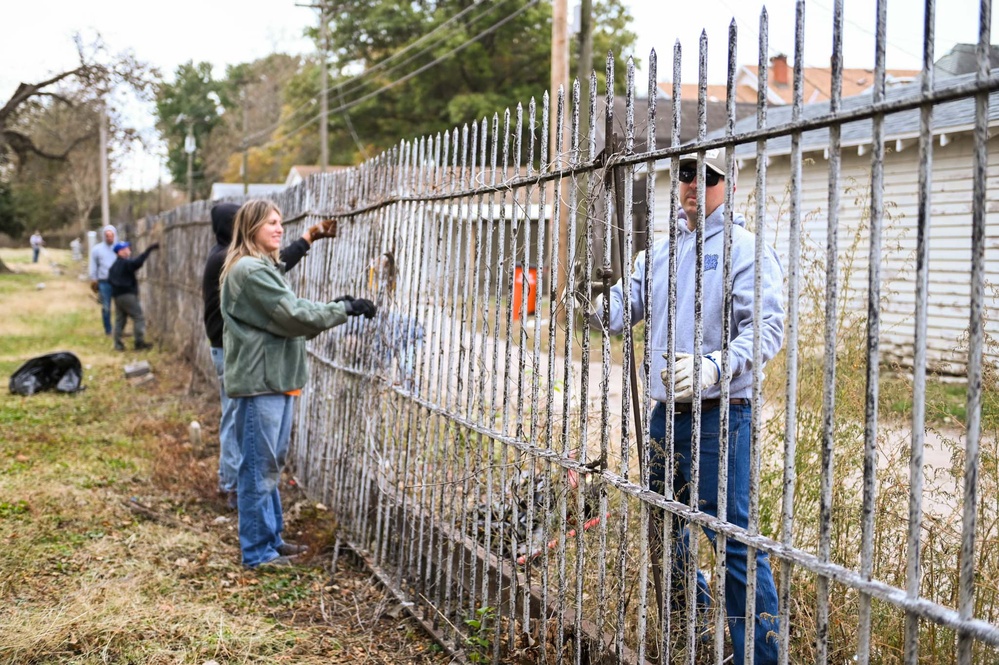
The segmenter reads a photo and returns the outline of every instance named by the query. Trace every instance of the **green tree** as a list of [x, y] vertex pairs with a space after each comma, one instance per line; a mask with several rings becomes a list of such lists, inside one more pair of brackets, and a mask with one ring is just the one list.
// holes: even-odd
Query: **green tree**
[[242, 149], [247, 148], [247, 182], [279, 182], [285, 179], [289, 166], [296, 163], [310, 163], [314, 160], [296, 161], [299, 151], [285, 142], [278, 151], [272, 138], [282, 123], [283, 114], [287, 111], [284, 100], [286, 87], [301, 72], [304, 63], [300, 57], [283, 54], [271, 54], [258, 60], [228, 67], [225, 81], [229, 98], [238, 100], [239, 112], [224, 114], [225, 122], [212, 133], [220, 136], [212, 142], [218, 147], [218, 155], [210, 156], [210, 161], [221, 160], [223, 181], [238, 182], [242, 180]]
[[[629, 27], [633, 19], [627, 6], [622, 0], [599, 0], [593, 3], [593, 69], [596, 73], [598, 95], [604, 94], [606, 83], [606, 58], [608, 53], [613, 53], [615, 60], [615, 93], [619, 95], [626, 93], [627, 59], [633, 56], [637, 66], [641, 61], [633, 51], [637, 36]], [[573, 41], [571, 47], [570, 74], [575, 76], [579, 54], [577, 45], [579, 41]], [[588, 92], [588, 81], [580, 81], [581, 96]], [[637, 84], [639, 90], [645, 89], [640, 80]]]
[[[551, 4], [529, 0], [499, 0], [487, 3], [470, 0], [443, 0], [415, 3], [404, 0], [345, 0], [330, 3], [329, 35], [332, 84], [329, 92], [331, 161], [350, 164], [397, 143], [400, 138], [428, 135], [475, 121], [534, 97], [539, 102], [550, 81]], [[308, 134], [314, 140], [318, 133], [319, 64], [314, 63], [304, 69], [288, 89], [288, 106], [294, 111], [286, 118], [283, 130], [288, 135]], [[595, 52], [613, 50], [618, 55], [630, 53], [636, 37], [627, 27], [632, 18], [622, 0], [605, 0], [595, 4]], [[615, 86], [623, 92], [623, 75]], [[597, 74], [603, 81], [603, 66]]]
[[177, 68], [173, 82], [160, 84], [156, 93], [157, 126], [167, 144], [167, 166], [175, 183], [187, 186], [188, 154], [185, 150], [185, 142], [188, 135], [193, 135], [196, 149], [193, 155], [192, 183], [196, 198], [207, 195], [211, 182], [217, 179], [221, 169], [209, 170], [206, 158], [212, 152], [211, 139], [213, 131], [224, 122], [222, 116], [239, 106], [231, 97], [231, 89], [224, 80], [217, 80], [213, 77], [211, 64], [206, 62], [195, 64], [191, 60]]

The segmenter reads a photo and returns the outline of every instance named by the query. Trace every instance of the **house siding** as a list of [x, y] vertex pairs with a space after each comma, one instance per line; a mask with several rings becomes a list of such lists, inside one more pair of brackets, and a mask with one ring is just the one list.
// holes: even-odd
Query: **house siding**
[[[967, 358], [966, 339], [970, 313], [972, 182], [971, 171], [973, 162], [971, 134], [956, 134], [947, 146], [934, 145], [931, 202], [927, 352], [929, 369], [948, 374], [965, 374]], [[883, 360], [911, 368], [913, 356], [919, 165], [917, 143], [899, 152], [888, 150], [884, 162], [884, 197], [885, 223], [882, 231], [881, 290], [882, 299], [881, 350]], [[866, 320], [869, 240], [867, 221], [870, 204], [870, 150], [859, 156], [856, 148], [843, 148], [838, 238], [840, 257], [840, 310], [854, 313], [854, 322]], [[821, 153], [806, 153], [802, 173], [801, 207], [804, 217], [802, 231], [802, 330], [813, 322], [821, 332], [824, 303], [826, 226], [828, 199], [828, 162]], [[988, 156], [985, 273], [986, 334], [999, 341], [999, 172], [998, 139], [990, 139]], [[768, 241], [774, 244], [787, 269], [788, 246], [790, 159], [785, 155], [773, 157], [767, 169]], [[755, 161], [746, 162], [738, 177], [735, 205], [751, 221], [754, 217]], [[669, 172], [660, 170], [656, 184], [655, 233], [666, 233], [669, 216]], [[990, 362], [999, 364], [999, 348], [986, 344], [985, 353]], [[822, 340], [802, 340], [803, 345]]]

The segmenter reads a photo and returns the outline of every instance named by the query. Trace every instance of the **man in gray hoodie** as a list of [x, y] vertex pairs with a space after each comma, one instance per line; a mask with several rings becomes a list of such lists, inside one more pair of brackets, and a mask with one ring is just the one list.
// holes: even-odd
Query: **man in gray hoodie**
[[[721, 353], [727, 353], [730, 366], [727, 522], [748, 527], [754, 338], [759, 336], [764, 364], [773, 357], [782, 346], [784, 311], [782, 299], [783, 273], [776, 252], [768, 245], [757, 261], [754, 234], [746, 229], [744, 216], [733, 213], [730, 339], [722, 340], [722, 315], [724, 308], [724, 271], [725, 151], [712, 149], [705, 154], [705, 191], [703, 227], [698, 226], [696, 155], [681, 157], [678, 176], [680, 201], [676, 253], [676, 319], [669, 320], [669, 237], [656, 242], [651, 251], [651, 318], [647, 334], [651, 359], [650, 392], [654, 402], [650, 422], [650, 487], [661, 494], [670, 481], [679, 501], [689, 501], [691, 478], [692, 405], [695, 383], [699, 383], [701, 406], [697, 509], [717, 517]], [[732, 539], [727, 541], [725, 605], [736, 665], [743, 663], [746, 625], [747, 546]], [[757, 552], [757, 583], [755, 613], [755, 663], [777, 663], [778, 599], [767, 553]], [[629, 325], [644, 320], [646, 298], [644, 277], [647, 258], [644, 252], [638, 255], [630, 281]], [[703, 290], [700, 305], [703, 324], [702, 348], [694, 348], [697, 233], [704, 236]], [[619, 282], [610, 290], [610, 331], [619, 335], [623, 330], [625, 305], [623, 284]], [[683, 585], [685, 564], [689, 564], [689, 529], [679, 535], [673, 575], [676, 584]], [[762, 279], [762, 316], [758, 329], [753, 323], [754, 275], [759, 268]], [[667, 418], [673, 418], [674, 469], [666, 470], [665, 439]], [[707, 582], [698, 571], [696, 596], [699, 613], [711, 603]], [[590, 320], [598, 326], [603, 316], [603, 301], [599, 297]], [[676, 349], [668, 349], [667, 332], [672, 325]], [[666, 364], [671, 353], [675, 356], [675, 372], [671, 376]], [[705, 530], [713, 543], [716, 533]]]
[[109, 224], [103, 228], [103, 242], [96, 243], [90, 252], [89, 269], [92, 290], [99, 295], [102, 308], [102, 317], [105, 333], [108, 337], [112, 334], [111, 314], [112, 288], [107, 276], [111, 266], [117, 259], [117, 255], [112, 249], [117, 240], [116, 228]]

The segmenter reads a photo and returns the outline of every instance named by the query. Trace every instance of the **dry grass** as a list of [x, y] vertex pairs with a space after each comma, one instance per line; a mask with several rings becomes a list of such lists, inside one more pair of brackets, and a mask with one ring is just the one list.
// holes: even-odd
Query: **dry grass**
[[[136, 389], [123, 380], [122, 365], [139, 357], [114, 353], [100, 329], [99, 310], [74, 268], [59, 276], [48, 266], [23, 262], [22, 250], [4, 251], [0, 256], [20, 274], [0, 276], [0, 373], [8, 377], [23, 360], [57, 349], [73, 350], [84, 362], [86, 391], [73, 395], [43, 393], [27, 398], [4, 394], [0, 399], [0, 658], [1, 664], [46, 663], [432, 663], [446, 660], [413, 621], [397, 617], [394, 600], [373, 584], [370, 574], [344, 555], [335, 574], [327, 568], [336, 526], [329, 513], [310, 503], [294, 488], [283, 488], [289, 535], [310, 544], [314, 553], [308, 565], [281, 573], [253, 573], [240, 567], [235, 517], [215, 494], [217, 399], [212, 395], [186, 395], [189, 373], [178, 360], [156, 352], [147, 355], [158, 381]], [[192, 419], [203, 423], [205, 444], [196, 447], [188, 441], [187, 426]], [[48, 252], [68, 267], [68, 253]], [[42, 276], [47, 287], [35, 289]]]

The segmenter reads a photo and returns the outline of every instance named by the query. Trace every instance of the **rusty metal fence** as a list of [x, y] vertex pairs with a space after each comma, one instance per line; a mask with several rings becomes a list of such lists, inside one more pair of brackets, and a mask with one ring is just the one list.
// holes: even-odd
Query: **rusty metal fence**
[[[956, 85], [933, 80], [933, 29], [926, 33], [920, 82], [890, 99], [885, 94], [885, 3], [879, 3], [873, 93], [869, 104], [844, 111], [841, 104], [843, 6], [834, 5], [831, 101], [826, 112], [802, 119], [804, 3], [798, 5], [792, 123], [771, 127], [766, 97], [760, 92], [755, 130], [735, 134], [735, 25], [730, 30], [727, 128], [709, 136], [705, 124], [707, 39], [701, 39], [700, 121], [695, 142], [680, 144], [680, 47], [674, 47], [672, 117], [656, 117], [657, 64], [649, 58], [648, 114], [636, 118], [634, 69], [627, 67], [626, 116], [614, 117], [613, 93], [597, 96], [595, 80], [464, 127], [400, 145], [352, 170], [314, 176], [276, 197], [291, 238], [319, 218], [339, 218], [338, 238], [317, 244], [288, 278], [301, 297], [326, 301], [345, 293], [376, 300], [380, 314], [326, 332], [309, 343], [310, 379], [298, 404], [291, 465], [303, 489], [336, 512], [341, 542], [356, 551], [448, 649], [469, 662], [735, 662], [724, 608], [726, 557], [695, 536], [685, 571], [676, 560], [674, 542], [685, 529], [712, 534], [769, 554], [780, 592], [777, 640], [781, 662], [995, 662], [999, 657], [999, 469], [999, 410], [985, 275], [989, 94], [999, 90], [999, 77], [988, 68], [990, 4], [982, 2], [977, 75]], [[676, 243], [680, 155], [698, 153], [699, 180], [704, 180], [704, 150], [755, 144], [755, 188], [748, 226], [755, 230], [757, 262], [775, 237], [784, 248], [785, 348], [767, 367], [753, 359], [750, 520], [745, 529], [700, 510], [697, 501], [650, 489], [649, 462], [656, 453], [673, 460], [672, 422], [659, 452], [650, 439], [650, 329], [675, 323], [645, 302], [643, 320], [618, 338], [577, 311], [609, 288], [613, 251], [627, 268], [636, 252], [666, 251]], [[966, 167], [975, 193], [966, 231], [971, 252], [967, 282], [967, 379], [960, 427], [937, 427], [925, 356], [935, 106], [963, 98], [974, 104], [973, 155]], [[916, 108], [920, 112], [917, 276], [902, 286], [916, 298], [912, 372], [888, 375], [879, 355], [885, 191], [883, 129], [886, 117]], [[147, 314], [162, 337], [211, 377], [201, 320], [200, 279], [212, 238], [207, 203], [196, 203], [144, 221], [139, 235], [162, 239], [163, 256], [145, 269]], [[838, 236], [856, 231], [841, 224], [840, 127], [858, 120], [872, 126], [866, 311], [848, 313], [837, 295], [845, 273]], [[801, 274], [801, 135], [821, 128], [829, 131], [825, 275]], [[767, 181], [768, 141], [791, 137], [790, 212], [778, 228], [765, 192], [789, 185]], [[669, 179], [667, 233], [635, 235], [635, 186], [644, 186], [644, 218], [655, 220], [657, 180]], [[705, 571], [714, 599], [710, 611], [685, 611], [694, 567]], [[900, 412], [888, 409], [879, 391], [887, 380], [909, 400]], [[760, 19], [760, 90], [767, 90], [767, 15]], [[655, 130], [670, 123], [674, 139], [668, 147], [656, 146]], [[597, 145], [597, 125], [620, 140]], [[939, 464], [926, 457], [927, 436], [932, 436]], [[934, 1], [926, 0], [926, 25], [933, 26]], [[753, 637], [746, 635], [746, 662], [753, 662]], [[722, 396], [733, 378], [723, 362]], [[607, 89], [619, 74], [608, 60]], [[727, 437], [720, 436], [719, 455], [727, 459]], [[656, 274], [636, 277], [654, 289]], [[594, 122], [579, 126], [583, 108]]]

